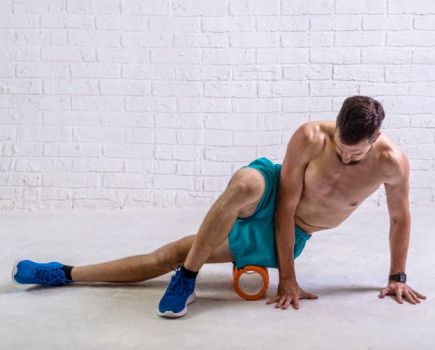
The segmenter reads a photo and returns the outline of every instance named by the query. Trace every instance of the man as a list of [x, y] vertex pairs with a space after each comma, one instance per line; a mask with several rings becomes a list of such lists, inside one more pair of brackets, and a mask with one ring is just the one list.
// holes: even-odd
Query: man
[[20, 283], [34, 283], [46, 285], [64, 285], [74, 281], [89, 282], [139, 282], [170, 272], [172, 267], [179, 264], [159, 305], [158, 314], [165, 317], [181, 317], [187, 313], [187, 305], [195, 300], [195, 278], [203, 263], [234, 262], [235, 266], [256, 265], [279, 268], [279, 283], [276, 295], [266, 302], [286, 310], [290, 304], [298, 310], [300, 299], [317, 299], [316, 295], [303, 290], [297, 283], [294, 266], [294, 259], [299, 256], [313, 233], [338, 226], [371, 194], [383, 183], [385, 187], [390, 218], [390, 244], [391, 262], [387, 286], [381, 291], [379, 296], [392, 295], [402, 304], [404, 297], [409, 303], [415, 304], [426, 298], [406, 284], [405, 268], [410, 234], [410, 216], [408, 199], [409, 185], [409, 165], [406, 156], [379, 130], [385, 115], [382, 105], [373, 98], [362, 96], [353, 96], [345, 100], [336, 121], [315, 121], [306, 123], [299, 127], [290, 139], [282, 165], [274, 164], [263, 156], [238, 170], [232, 177], [226, 189], [212, 206], [200, 226], [197, 234], [170, 243], [147, 255], [135, 256], [104, 263], [78, 267], [67, 266], [56, 262], [43, 264], [25, 260], [15, 264], [13, 272], [14, 280]]

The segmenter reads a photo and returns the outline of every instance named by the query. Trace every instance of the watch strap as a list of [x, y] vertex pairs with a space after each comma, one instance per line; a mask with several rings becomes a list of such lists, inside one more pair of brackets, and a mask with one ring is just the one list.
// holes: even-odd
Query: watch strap
[[406, 277], [407, 277], [405, 273], [404, 272], [400, 272], [396, 274], [392, 274], [389, 276], [389, 280], [395, 281], [403, 283], [407, 282], [406, 281]]

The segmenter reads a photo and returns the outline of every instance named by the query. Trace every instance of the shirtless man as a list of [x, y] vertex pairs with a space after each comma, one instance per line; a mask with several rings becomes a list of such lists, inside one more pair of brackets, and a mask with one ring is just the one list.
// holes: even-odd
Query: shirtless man
[[279, 283], [276, 295], [268, 300], [266, 304], [275, 304], [276, 308], [286, 309], [291, 303], [294, 309], [299, 309], [299, 299], [317, 299], [316, 295], [303, 290], [297, 283], [293, 261], [301, 252], [306, 242], [314, 232], [337, 227], [371, 194], [384, 183], [390, 219], [390, 273], [387, 286], [382, 289], [379, 296], [392, 295], [402, 304], [404, 298], [412, 304], [420, 303], [420, 299], [427, 298], [406, 284], [405, 268], [410, 234], [410, 216], [408, 199], [409, 185], [409, 163], [404, 153], [379, 130], [385, 113], [379, 101], [363, 96], [353, 96], [345, 100], [336, 121], [315, 121], [302, 124], [290, 138], [282, 165], [273, 163], [263, 157], [236, 171], [226, 189], [211, 207], [195, 235], [188, 236], [168, 244], [147, 255], [134, 256], [98, 264], [76, 267], [55, 263], [37, 263], [27, 260], [16, 263], [13, 272], [15, 282], [48, 285], [62, 285], [74, 282], [139, 282], [171, 272], [172, 266], [178, 266], [159, 305], [158, 315], [166, 317], [179, 317], [187, 314], [187, 305], [195, 300], [194, 288], [196, 275], [204, 263], [234, 262], [237, 267], [247, 264], [279, 268]]

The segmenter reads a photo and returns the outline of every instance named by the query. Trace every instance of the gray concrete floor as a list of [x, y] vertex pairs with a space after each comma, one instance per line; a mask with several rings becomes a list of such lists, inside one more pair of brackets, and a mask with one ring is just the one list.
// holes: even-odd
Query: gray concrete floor
[[[187, 210], [149, 209], [141, 211], [105, 212], [19, 212], [1, 213], [0, 300], [0, 349], [173, 349], [290, 349], [435, 349], [435, 307], [433, 293], [435, 286], [434, 269], [435, 263], [434, 208], [413, 209], [412, 234], [407, 267], [409, 285], [429, 297], [419, 305], [398, 304], [390, 297], [378, 299], [379, 290], [385, 286], [389, 268], [388, 217], [386, 209], [360, 209], [337, 229], [315, 233], [296, 262], [296, 271], [299, 284], [304, 289], [320, 295], [316, 301], [301, 300], [300, 310], [279, 310], [265, 304], [265, 299], [258, 301], [243, 301], [232, 289], [232, 264], [205, 265], [197, 279], [197, 301], [189, 307], [189, 314], [182, 319], [170, 320], [159, 318], [154, 311], [172, 274], [138, 284], [79, 284], [51, 289], [11, 283], [11, 269], [16, 258], [27, 258], [42, 262], [57, 261], [72, 265], [94, 263], [148, 252], [171, 240], [196, 232], [207, 210], [191, 209]], [[271, 281], [267, 296], [273, 296], [277, 287], [277, 269], [270, 269]]]

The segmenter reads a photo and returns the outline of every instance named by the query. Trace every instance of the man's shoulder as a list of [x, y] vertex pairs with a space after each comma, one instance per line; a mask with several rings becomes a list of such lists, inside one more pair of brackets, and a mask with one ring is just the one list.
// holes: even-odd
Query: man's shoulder
[[327, 139], [331, 137], [331, 122], [325, 121], [311, 121], [303, 123], [299, 126], [295, 132], [302, 137], [307, 148], [309, 148], [312, 155], [319, 153], [324, 147], [326, 143]]
[[382, 133], [377, 141], [379, 141], [378, 150], [378, 161], [381, 167], [386, 178], [386, 183], [390, 179], [405, 176], [409, 173], [409, 162], [407, 157], [405, 153], [390, 139]]

